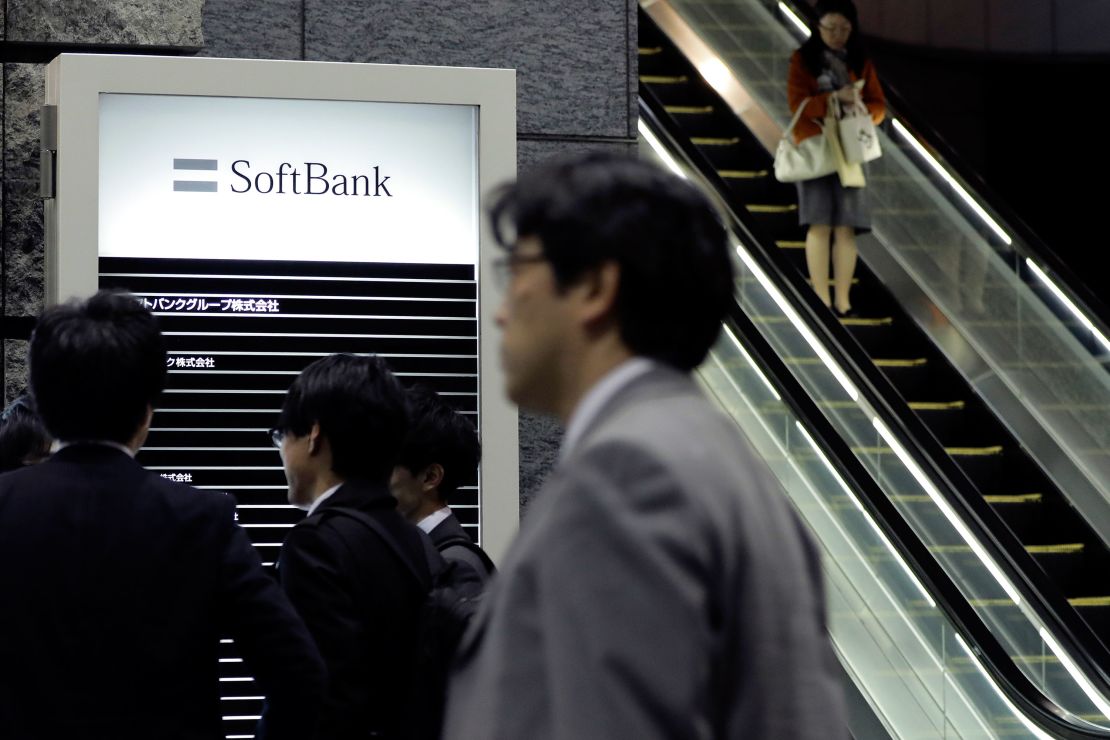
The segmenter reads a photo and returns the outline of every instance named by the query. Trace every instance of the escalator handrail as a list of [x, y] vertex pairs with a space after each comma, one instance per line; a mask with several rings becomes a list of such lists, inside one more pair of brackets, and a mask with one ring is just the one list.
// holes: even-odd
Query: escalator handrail
[[735, 333], [765, 376], [774, 380], [776, 390], [844, 481], [859, 497], [862, 504], [893, 546], [907, 557], [908, 566], [973, 652], [982, 658], [984, 668], [1013, 705], [1042, 730], [1061, 738], [1110, 738], [1110, 730], [1076, 726], [1067, 720], [1067, 712], [1049, 698], [1022, 672], [949, 575], [938, 563], [840, 435], [737, 302], [733, 303], [725, 323]]
[[[1019, 215], [947, 141], [924, 116], [911, 105], [897, 87], [886, 80], [881, 80], [888, 105], [888, 118], [897, 117], [911, 134], [920, 142], [924, 143], [966, 189], [973, 193], [1019, 237], [1009, 247], [1020, 256], [1029, 258], [1057, 276], [1060, 289], [1084, 312], [1086, 316], [1106, 337], [1110, 338], [1110, 305], [1105, 302], [1077, 275], [1072, 267]], [[814, 21], [812, 7], [792, 0], [780, 0], [797, 15], [810, 21], [811, 29]], [[1015, 265], [1010, 265], [1016, 270], [1021, 269]]]
[[797, 271], [777, 249], [767, 248], [767, 238], [758, 236], [762, 229], [746, 211], [740, 212], [727, 203], [728, 188], [701, 151], [677, 130], [653, 91], [640, 84], [640, 113], [669, 137], [687, 159], [716, 190], [735, 228], [754, 246], [750, 253], [786, 296], [840, 366], [848, 369], [855, 383], [921, 469], [925, 470], [945, 499], [971, 526], [979, 541], [985, 543], [1042, 620], [1071, 648], [1069, 652], [1102, 695], [1110, 697], [1110, 678], [1103, 667], [1110, 667], [1110, 653], [1040, 568], [967, 477], [865, 353], [809, 287], [785, 276]]

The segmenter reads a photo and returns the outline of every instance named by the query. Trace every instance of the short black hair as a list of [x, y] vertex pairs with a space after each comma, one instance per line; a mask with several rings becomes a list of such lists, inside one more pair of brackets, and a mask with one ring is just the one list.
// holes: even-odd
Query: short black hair
[[133, 437], [144, 421], [148, 407], [155, 407], [165, 385], [166, 373], [166, 347], [155, 316], [132, 295], [126, 292], [102, 290], [87, 300], [75, 300], [47, 309], [39, 318], [30, 343], [30, 384], [38, 411], [47, 429], [55, 438], [63, 441], [104, 440], [125, 443]]
[[283, 403], [277, 428], [298, 436], [307, 435], [315, 422], [328, 441], [332, 454], [332, 471], [346, 479], [359, 479], [379, 482], [388, 481], [396, 462], [402, 440], [408, 428], [404, 389], [381, 357], [346, 354], [334, 354], [315, 361], [305, 368], [289, 388]]
[[690, 370], [702, 362], [717, 336], [733, 294], [733, 274], [726, 230], [710, 201], [691, 184], [647, 162], [627, 156], [596, 152], [570, 159], [560, 158], [534, 169], [496, 193], [489, 215], [499, 244], [511, 252], [518, 237], [538, 237], [560, 288], [571, 286], [588, 271], [611, 259], [619, 265], [620, 277], [615, 311], [622, 339], [633, 353], [655, 359], [682, 370]]
[[433, 390], [424, 386], [414, 386], [407, 391], [409, 429], [402, 446], [398, 464], [414, 475], [437, 462], [443, 469], [443, 479], [437, 491], [445, 504], [459, 487], [476, 483], [481, 450], [478, 434], [473, 423], [451, 406]]
[[0, 413], [0, 472], [7, 472], [41, 460], [49, 454], [51, 439], [36, 410], [31, 396], [25, 393], [20, 395]]

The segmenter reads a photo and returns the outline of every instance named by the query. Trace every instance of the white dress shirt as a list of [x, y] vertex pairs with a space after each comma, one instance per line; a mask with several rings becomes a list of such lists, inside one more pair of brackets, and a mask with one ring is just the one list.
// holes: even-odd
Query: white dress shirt
[[311, 516], [314, 512], [324, 501], [335, 493], [342, 485], [342, 483], [328, 489], [312, 502], [310, 506], [308, 507], [306, 516]]
[[432, 530], [450, 516], [451, 511], [448, 507], [444, 507], [427, 516], [418, 522], [417, 526], [426, 533], [430, 534]]

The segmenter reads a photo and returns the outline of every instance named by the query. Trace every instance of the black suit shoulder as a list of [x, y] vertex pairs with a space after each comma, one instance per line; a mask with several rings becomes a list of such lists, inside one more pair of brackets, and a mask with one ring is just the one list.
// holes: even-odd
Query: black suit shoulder
[[[323, 666], [309, 635], [274, 580], [266, 574], [244, 531], [235, 525], [235, 503], [232, 497], [172, 482], [144, 468], [120, 450], [99, 444], [63, 449], [44, 463], [0, 477], [0, 562], [21, 562], [21, 568], [0, 568], [0, 592], [8, 603], [37, 607], [0, 610], [0, 634], [20, 635], [0, 664], [0, 700], [0, 727], [22, 727], [25, 721], [46, 722], [56, 736], [86, 736], [80, 727], [104, 727], [104, 736], [126, 737], [139, 722], [138, 713], [159, 719], [147, 728], [151, 737], [215, 736], [220, 726], [217, 649], [219, 637], [231, 636], [268, 701], [273, 730], [256, 732], [257, 738], [301, 738], [311, 723], [323, 682]], [[77, 614], [81, 619], [52, 617]]]
[[400, 731], [404, 681], [399, 681], [411, 664], [415, 641], [416, 615], [423, 598], [419, 586], [390, 548], [373, 529], [337, 510], [350, 508], [372, 517], [392, 533], [406, 551], [411, 548], [422, 557], [419, 533], [394, 510], [395, 503], [385, 486], [370, 488], [347, 483], [288, 533], [279, 560], [280, 582], [313, 635], [328, 667], [329, 686], [317, 737], [363, 737], [370, 728], [390, 737]]

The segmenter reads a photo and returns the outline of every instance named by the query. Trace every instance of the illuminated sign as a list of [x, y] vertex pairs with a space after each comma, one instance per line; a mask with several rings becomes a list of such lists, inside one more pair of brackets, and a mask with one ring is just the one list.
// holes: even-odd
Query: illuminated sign
[[[479, 232], [478, 185], [478, 114], [476, 106], [347, 101], [118, 94], [99, 95], [99, 254], [103, 257], [153, 256], [187, 258], [477, 264]], [[150, 234], [159, 233], [157, 249], [152, 249]]]

